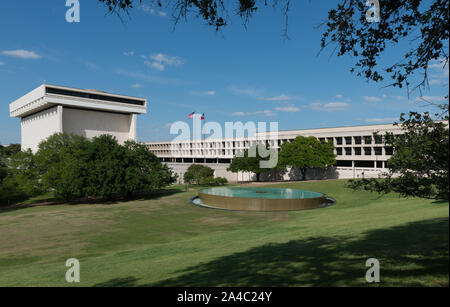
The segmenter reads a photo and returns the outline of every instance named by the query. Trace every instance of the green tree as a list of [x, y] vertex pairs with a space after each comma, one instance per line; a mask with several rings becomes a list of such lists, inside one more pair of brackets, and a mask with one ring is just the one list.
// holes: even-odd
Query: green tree
[[101, 135], [93, 138], [86, 150], [85, 163], [83, 163], [82, 177], [84, 181], [83, 195], [110, 199], [114, 196], [123, 194], [126, 190], [126, 161], [127, 157], [125, 147], [120, 145], [115, 137], [110, 135]]
[[4, 179], [5, 179], [8, 174], [8, 162], [11, 157], [21, 151], [21, 145], [19, 144], [10, 144], [12, 145], [4, 146], [0, 145], [0, 185], [2, 184], [3, 180]]
[[176, 179], [171, 169], [165, 165], [162, 164], [159, 160], [145, 145], [137, 143], [133, 141], [127, 141], [124, 146], [125, 148], [125, 176], [124, 181], [125, 191], [128, 196], [131, 196], [133, 192], [150, 192], [163, 187], [174, 183]]
[[85, 181], [83, 175], [83, 171], [86, 161], [86, 152], [90, 142], [85, 137], [73, 134], [56, 133], [39, 144], [38, 150], [35, 156], [37, 166], [41, 175], [41, 181], [45, 189], [54, 191], [55, 196], [66, 200], [70, 200], [82, 196], [85, 185]]
[[261, 146], [266, 152], [270, 150], [269, 146], [264, 147], [264, 145], [254, 145], [248, 149], [244, 150], [244, 152], [239, 155], [236, 155], [232, 160], [231, 164], [227, 170], [234, 173], [241, 172], [248, 172], [256, 174], [256, 181], [259, 182], [261, 174], [269, 172], [272, 169], [266, 168], [261, 168], [261, 161], [267, 160], [260, 152]]
[[326, 168], [332, 166], [336, 163], [333, 144], [330, 142], [322, 142], [312, 136], [308, 137], [298, 136], [291, 142], [286, 142], [281, 145], [281, 149], [279, 153], [279, 160], [278, 167], [280, 168], [293, 167], [298, 168], [302, 176], [302, 180], [306, 180], [306, 173], [308, 168]]
[[387, 162], [388, 172], [384, 174], [383, 179], [371, 179], [351, 180], [348, 186], [356, 190], [361, 189], [383, 193], [395, 192], [399, 193], [403, 196], [407, 196], [441, 199], [449, 200], [449, 141], [448, 116], [442, 121], [437, 121], [431, 118], [428, 113], [422, 114], [412, 112], [407, 119], [402, 115], [400, 121], [404, 134], [396, 136], [390, 133], [385, 134], [385, 145], [393, 149], [393, 155]]
[[214, 170], [210, 167], [198, 164], [191, 164], [185, 173], [183, 177], [183, 178], [185, 182], [190, 184], [194, 182], [194, 183], [198, 185], [203, 183], [209, 179], [214, 177]]
[[23, 199], [40, 194], [43, 190], [40, 180], [40, 173], [34, 156], [30, 149], [26, 151], [21, 151], [15, 154], [9, 159], [8, 166], [8, 176], [3, 180], [2, 185], [3, 193], [6, 193], [1, 198], [11, 200], [17, 198]]

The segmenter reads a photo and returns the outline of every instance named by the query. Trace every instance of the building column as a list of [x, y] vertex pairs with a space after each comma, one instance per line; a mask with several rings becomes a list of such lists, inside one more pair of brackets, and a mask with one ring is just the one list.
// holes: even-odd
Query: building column
[[137, 141], [137, 135], [136, 130], [137, 130], [136, 126], [137, 120], [137, 115], [135, 114], [131, 114], [130, 117], [130, 121], [129, 138], [132, 140]]
[[352, 167], [353, 179], [355, 179], [355, 162], [356, 161], [352, 160]]
[[58, 131], [59, 133], [63, 133], [63, 107], [62, 105], [58, 105], [57, 108], [58, 124]]

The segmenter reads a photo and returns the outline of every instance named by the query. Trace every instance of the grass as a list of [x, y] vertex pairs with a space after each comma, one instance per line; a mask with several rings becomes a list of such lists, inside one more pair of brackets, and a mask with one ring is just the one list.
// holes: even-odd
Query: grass
[[449, 202], [438, 202], [418, 198], [404, 199], [392, 194], [380, 197], [376, 194], [346, 189], [344, 180], [324, 181], [280, 184], [279, 186], [324, 192], [338, 201], [336, 205], [322, 209], [284, 213], [235, 212], [194, 207], [188, 200], [196, 194], [195, 190], [186, 192], [175, 187], [144, 200], [103, 204], [40, 206], [0, 212], [0, 286], [75, 286], [65, 282], [65, 263], [68, 258], [78, 258], [81, 266], [81, 286], [365, 286], [366, 258], [375, 257], [381, 262], [381, 283], [373, 286], [449, 286]]

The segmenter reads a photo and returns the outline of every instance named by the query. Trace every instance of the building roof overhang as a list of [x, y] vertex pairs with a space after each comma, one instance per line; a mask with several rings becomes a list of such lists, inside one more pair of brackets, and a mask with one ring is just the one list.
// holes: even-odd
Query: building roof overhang
[[[45, 84], [43, 84], [10, 104], [10, 117], [24, 117], [56, 105], [85, 109], [114, 112], [133, 114], [145, 114], [147, 111], [147, 100], [143, 98], [113, 94], [108, 93], [95, 90], [85, 90], [67, 87]], [[120, 102], [118, 101], [130, 101], [134, 104]], [[77, 95], [66, 95], [61, 93], [71, 93]]]

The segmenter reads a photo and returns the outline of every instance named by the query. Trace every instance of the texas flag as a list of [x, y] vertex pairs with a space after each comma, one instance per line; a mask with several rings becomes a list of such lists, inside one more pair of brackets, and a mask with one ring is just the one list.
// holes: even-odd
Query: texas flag
[[193, 112], [189, 114], [188, 117], [189, 119], [193, 119], [195, 114], [195, 112]]

